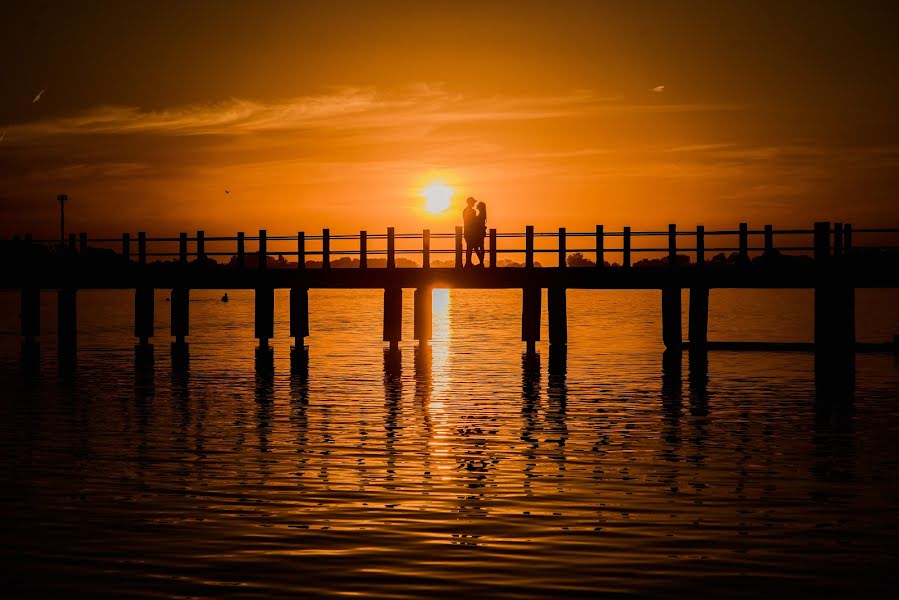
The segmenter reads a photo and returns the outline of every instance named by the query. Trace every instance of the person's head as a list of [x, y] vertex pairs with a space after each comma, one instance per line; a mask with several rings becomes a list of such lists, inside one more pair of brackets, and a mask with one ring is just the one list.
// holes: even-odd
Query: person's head
[[474, 207], [475, 203], [476, 203], [476, 199], [472, 197], [468, 197], [466, 201], [469, 208]]
[[484, 212], [486, 209], [486, 204], [482, 201], [477, 203], [477, 208], [479, 212]]

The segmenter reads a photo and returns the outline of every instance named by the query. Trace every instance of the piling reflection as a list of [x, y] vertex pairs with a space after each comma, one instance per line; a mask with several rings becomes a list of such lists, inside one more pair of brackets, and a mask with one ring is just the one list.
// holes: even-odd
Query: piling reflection
[[[268, 453], [271, 439], [274, 404], [274, 349], [267, 345], [261, 345], [255, 349], [255, 379], [254, 394], [256, 410], [256, 425], [258, 449], [261, 454]], [[262, 475], [269, 474], [266, 467], [267, 461], [260, 456], [260, 467], [264, 469]]]
[[384, 373], [385, 407], [385, 422], [384, 426], [385, 436], [386, 474], [387, 489], [393, 489], [392, 483], [396, 476], [396, 467], [397, 455], [396, 444], [400, 433], [399, 418], [400, 405], [402, 397], [402, 351], [398, 348], [389, 348], [384, 350]]
[[415, 383], [414, 402], [415, 412], [420, 421], [420, 429], [425, 442], [423, 450], [422, 477], [421, 485], [423, 489], [423, 494], [428, 494], [431, 487], [432, 472], [431, 459], [431, 447], [434, 437], [434, 429], [431, 417], [431, 400], [433, 391], [432, 362], [432, 350], [428, 342], [415, 346], [414, 353]]
[[19, 367], [24, 383], [35, 382], [39, 378], [41, 357], [40, 345], [36, 343], [25, 343], [21, 346]]
[[537, 455], [539, 446], [538, 433], [538, 424], [540, 397], [540, 356], [535, 352], [523, 352], [522, 357], [522, 419], [523, 423], [520, 439], [526, 444], [523, 449], [524, 467], [523, 472], [524, 476], [523, 485], [526, 494], [531, 495], [532, 479], [536, 477]]
[[849, 353], [818, 352], [815, 356], [814, 372], [815, 378], [815, 423], [814, 434], [815, 458], [812, 468], [813, 475], [819, 480], [832, 481], [846, 481], [853, 478], [854, 469], [853, 424], [855, 392], [855, 356]]
[[547, 443], [555, 445], [555, 449], [551, 451], [551, 456], [557, 463], [559, 472], [565, 471], [565, 445], [569, 435], [566, 418], [567, 412], [567, 345], [563, 344], [550, 345], [549, 354], [547, 397], [548, 401], [546, 413], [546, 419], [548, 427]]
[[134, 395], [136, 415], [136, 452], [137, 478], [141, 485], [145, 485], [146, 474], [150, 467], [150, 461], [149, 457], [151, 452], [149, 436], [154, 397], [156, 392], [155, 375], [155, 348], [149, 344], [143, 345], [137, 344], [134, 348]]
[[[174, 408], [174, 413], [177, 417], [177, 431], [174, 437], [174, 449], [184, 457], [189, 456], [191, 452], [189, 442], [192, 409], [190, 401], [190, 355], [189, 345], [184, 343], [171, 343], [170, 348], [171, 371], [170, 378], [171, 395]], [[176, 472], [182, 484], [186, 485], [193, 480], [196, 472], [190, 472], [188, 460], [179, 461]]]
[[688, 461], [695, 466], [702, 466], [707, 456], [706, 443], [708, 439], [709, 396], [708, 392], [709, 370], [708, 353], [703, 350], [690, 350], [688, 357], [689, 381], [689, 395], [690, 433], [689, 441], [691, 450], [688, 456]]
[[415, 393], [414, 393], [416, 413], [420, 416], [423, 429], [430, 440], [433, 435], [433, 427], [430, 416], [430, 404], [433, 386], [432, 369], [432, 350], [429, 344], [425, 343], [415, 347], [414, 352]]
[[670, 487], [672, 494], [679, 490], [678, 478], [679, 473], [677, 464], [681, 459], [681, 420], [683, 408], [682, 393], [682, 351], [678, 349], [664, 351], [662, 359], [661, 414], [661, 441], [660, 458], [670, 464], [670, 469], [661, 464], [661, 481]]
[[295, 442], [295, 451], [297, 456], [295, 476], [301, 479], [304, 477], [310, 458], [308, 454], [309, 440], [308, 408], [309, 402], [309, 348], [304, 346], [296, 346], [291, 348], [290, 359], [290, 384], [291, 396], [289, 420]]

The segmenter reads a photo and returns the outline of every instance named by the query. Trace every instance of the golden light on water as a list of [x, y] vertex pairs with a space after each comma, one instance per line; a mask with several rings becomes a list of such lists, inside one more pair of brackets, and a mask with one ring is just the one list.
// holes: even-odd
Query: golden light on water
[[436, 214], [445, 212], [450, 206], [452, 197], [454, 190], [440, 182], [433, 182], [423, 189], [421, 193], [425, 200], [425, 208], [429, 213]]

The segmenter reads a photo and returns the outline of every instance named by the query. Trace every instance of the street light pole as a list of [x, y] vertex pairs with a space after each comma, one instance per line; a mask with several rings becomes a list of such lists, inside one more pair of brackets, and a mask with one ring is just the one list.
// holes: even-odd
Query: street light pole
[[60, 194], [56, 197], [60, 205], [60, 244], [63, 245], [65, 244], [65, 237], [64, 214], [64, 205], [68, 200], [68, 196], [65, 194]]

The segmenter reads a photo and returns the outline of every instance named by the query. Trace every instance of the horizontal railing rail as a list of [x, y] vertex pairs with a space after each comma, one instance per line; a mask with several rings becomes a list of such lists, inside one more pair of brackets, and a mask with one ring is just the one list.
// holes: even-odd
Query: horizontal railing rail
[[[607, 231], [601, 224], [592, 231], [537, 231], [530, 225], [525, 231], [505, 232], [489, 229], [483, 246], [484, 260], [492, 268], [500, 267], [498, 255], [524, 257], [523, 263], [508, 261], [507, 266], [540, 267], [534, 256], [557, 254], [559, 267], [610, 266], [630, 267], [641, 265], [632, 261], [633, 255], [660, 255], [659, 264], [677, 265], [686, 262], [699, 266], [721, 258], [730, 262], [747, 262], [760, 256], [787, 253], [811, 253], [816, 259], [862, 252], [899, 250], [899, 237], [884, 244], [884, 237], [899, 234], [899, 228], [853, 228], [851, 224], [820, 222], [811, 229], [775, 229], [770, 225], [751, 230], [744, 222], [735, 229], [706, 230], [701, 225], [693, 229], [679, 229], [673, 224], [665, 231], [631, 230], [628, 226], [618, 231]], [[236, 236], [219, 235], [207, 236], [203, 230], [190, 235], [151, 237], [144, 232], [123, 234], [121, 238], [102, 237], [90, 238], [86, 233], [70, 234], [66, 240], [35, 239], [29, 235], [0, 243], [16, 242], [49, 247], [52, 251], [77, 255], [96, 250], [111, 251], [144, 265], [148, 260], [172, 259], [184, 263], [221, 257], [234, 266], [266, 269], [273, 260], [275, 266], [284, 266], [288, 258], [295, 259], [294, 267], [318, 266], [328, 268], [341, 257], [351, 258], [357, 268], [369, 268], [368, 258], [386, 259], [385, 267], [410, 266], [430, 267], [432, 256], [454, 255], [453, 266], [462, 268], [467, 252], [462, 228], [457, 226], [454, 232], [399, 233], [388, 227], [386, 232], [332, 233], [327, 229], [315, 234], [271, 235], [263, 229], [256, 236], [238, 232]], [[637, 238], [667, 238], [668, 244], [634, 245]], [[420, 257], [420, 263], [407, 262], [397, 265], [397, 258]], [[862, 245], [858, 237], [870, 239], [879, 236], [878, 243]], [[735, 244], [719, 242], [726, 237], [735, 238]], [[715, 244], [706, 245], [706, 238], [714, 238]], [[582, 243], [588, 238], [595, 240], [591, 245]], [[446, 247], [447, 240], [453, 240], [452, 247]], [[500, 240], [513, 242], [500, 245]]]

